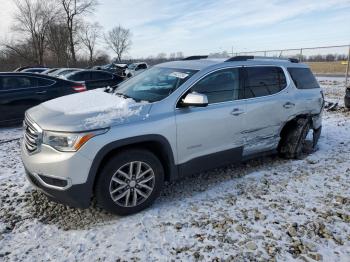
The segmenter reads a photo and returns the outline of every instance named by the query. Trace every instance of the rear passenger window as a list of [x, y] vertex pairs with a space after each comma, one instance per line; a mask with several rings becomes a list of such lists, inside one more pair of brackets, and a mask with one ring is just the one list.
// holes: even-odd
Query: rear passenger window
[[90, 74], [90, 72], [80, 72], [75, 74], [69, 79], [76, 81], [86, 81], [91, 79]]
[[38, 86], [43, 87], [52, 85], [56, 82], [55, 81], [47, 79], [39, 78], [38, 79]]
[[240, 82], [239, 79], [239, 69], [234, 68], [232, 69], [226, 69], [215, 72], [207, 76], [198, 82], [195, 86], [191, 88], [191, 91], [207, 95], [209, 103], [216, 103], [235, 100], [233, 99], [238, 99]]
[[265, 96], [274, 94], [279, 92], [284, 89], [287, 85], [285, 76], [283, 70], [279, 67], [272, 67], [260, 66], [258, 67], [249, 67], [245, 68], [246, 75], [244, 93], [245, 91], [245, 98], [249, 98]]
[[293, 81], [295, 85], [298, 89], [308, 89], [319, 88], [319, 85], [316, 79], [309, 68], [288, 68], [288, 72], [289, 72]]
[[4, 76], [0, 78], [1, 80], [1, 85], [0, 83], [1, 90], [8, 90], [23, 89], [37, 87], [37, 81], [35, 78], [18, 76]]

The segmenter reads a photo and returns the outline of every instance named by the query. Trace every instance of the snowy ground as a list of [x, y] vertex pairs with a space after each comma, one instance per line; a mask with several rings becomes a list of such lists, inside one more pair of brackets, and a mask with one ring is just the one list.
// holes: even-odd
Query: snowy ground
[[[0, 129], [0, 260], [40, 261], [44, 260], [65, 261], [170, 261], [174, 260], [233, 261], [312, 261], [316, 260], [331, 261], [350, 261], [350, 121], [350, 112], [341, 107], [333, 112], [325, 112], [323, 129], [318, 151], [300, 160], [284, 160], [277, 157], [272, 157], [251, 161], [238, 166], [232, 166], [207, 172], [178, 182], [167, 185], [161, 198], [149, 209], [130, 217], [116, 217], [94, 207], [86, 210], [73, 209], [48, 201], [42, 193], [32, 189], [25, 179], [19, 153], [19, 140], [13, 140], [21, 135], [20, 129]], [[320, 79], [328, 99], [342, 101], [344, 90], [341, 84], [329, 79]]]

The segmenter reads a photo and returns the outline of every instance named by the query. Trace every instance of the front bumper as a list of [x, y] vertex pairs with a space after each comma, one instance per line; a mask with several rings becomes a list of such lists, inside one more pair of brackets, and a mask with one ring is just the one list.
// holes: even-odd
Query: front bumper
[[88, 177], [92, 162], [92, 161], [77, 152], [73, 153], [66, 153], [57, 151], [50, 147], [42, 144], [40, 152], [34, 154], [30, 154], [22, 142], [21, 152], [23, 164], [24, 165], [28, 180], [37, 188], [44, 192], [50, 199], [73, 207], [86, 208], [90, 205], [91, 195], [91, 181], [88, 181]]
[[36, 188], [43, 192], [49, 199], [55, 202], [78, 208], [88, 208], [90, 205], [91, 189], [90, 191], [87, 183], [83, 184], [71, 185], [68, 189], [62, 190], [55, 189], [45, 186], [40, 179], [37, 174], [30, 173], [27, 169], [26, 171], [25, 169], [27, 178], [32, 185]]

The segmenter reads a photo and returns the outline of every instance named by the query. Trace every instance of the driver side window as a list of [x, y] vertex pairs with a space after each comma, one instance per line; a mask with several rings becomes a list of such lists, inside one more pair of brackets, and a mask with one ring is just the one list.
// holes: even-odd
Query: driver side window
[[191, 88], [191, 92], [196, 92], [201, 94], [205, 94], [208, 98], [209, 104], [237, 100], [239, 97], [240, 89], [239, 72], [239, 68], [231, 68], [229, 69], [225, 69], [212, 73], [205, 77], [197, 83]]

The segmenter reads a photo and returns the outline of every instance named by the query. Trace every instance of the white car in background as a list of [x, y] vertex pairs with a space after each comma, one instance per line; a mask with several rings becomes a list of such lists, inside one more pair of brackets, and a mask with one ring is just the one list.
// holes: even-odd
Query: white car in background
[[64, 78], [64, 76], [77, 71], [81, 71], [85, 69], [75, 68], [62, 68], [60, 69], [59, 69], [51, 73], [49, 73], [50, 76]]
[[140, 63], [135, 63], [129, 64], [126, 70], [125, 71], [125, 75], [129, 78], [134, 76], [148, 69], [150, 67], [144, 62], [138, 62]]

